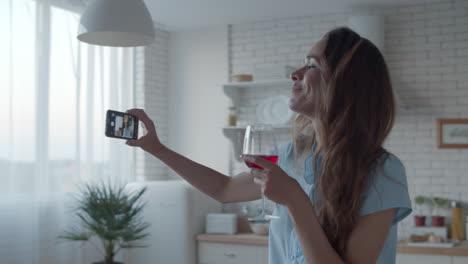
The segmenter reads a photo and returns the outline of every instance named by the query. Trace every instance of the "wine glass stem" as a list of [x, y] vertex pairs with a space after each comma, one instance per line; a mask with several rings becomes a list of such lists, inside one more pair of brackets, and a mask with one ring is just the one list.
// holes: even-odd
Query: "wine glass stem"
[[265, 215], [266, 214], [265, 209], [265, 195], [263, 193], [263, 191], [261, 197], [262, 195], [262, 215]]

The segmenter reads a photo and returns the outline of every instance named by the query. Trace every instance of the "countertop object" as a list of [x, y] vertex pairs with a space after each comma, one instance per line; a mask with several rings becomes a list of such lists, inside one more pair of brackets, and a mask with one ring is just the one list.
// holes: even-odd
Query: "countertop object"
[[205, 225], [206, 229], [206, 233], [215, 234], [235, 234], [237, 231], [237, 215], [235, 214], [219, 213], [209, 213], [206, 217], [206, 223]]
[[249, 221], [249, 225], [253, 233], [260, 235], [268, 235], [269, 231], [270, 220], [266, 221]]
[[253, 79], [253, 75], [251, 74], [234, 74], [236, 75], [231, 75], [231, 82], [251, 82]]

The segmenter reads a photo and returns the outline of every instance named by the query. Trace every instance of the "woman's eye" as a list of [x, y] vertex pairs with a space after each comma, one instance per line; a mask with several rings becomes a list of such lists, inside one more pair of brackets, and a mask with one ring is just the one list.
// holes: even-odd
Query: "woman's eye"
[[317, 62], [316, 62], [315, 58], [311, 57], [306, 57], [304, 60], [303, 64], [307, 69], [318, 68]]

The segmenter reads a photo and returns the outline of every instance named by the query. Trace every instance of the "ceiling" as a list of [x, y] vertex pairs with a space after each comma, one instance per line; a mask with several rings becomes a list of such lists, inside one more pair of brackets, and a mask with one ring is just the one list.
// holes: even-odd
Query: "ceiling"
[[430, 2], [435, 2], [440, 0], [144, 0], [150, 11], [154, 21], [160, 24], [162, 28], [171, 31], [178, 31], [198, 29], [224, 25], [266, 20], [277, 18], [291, 17], [324, 13], [339, 12], [353, 10], [362, 10], [372, 8], [383, 9], [399, 5], [407, 5]]

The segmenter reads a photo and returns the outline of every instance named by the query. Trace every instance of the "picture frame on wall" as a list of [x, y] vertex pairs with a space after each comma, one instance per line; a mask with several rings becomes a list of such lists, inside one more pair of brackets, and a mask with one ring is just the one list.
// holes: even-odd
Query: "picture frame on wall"
[[438, 148], [468, 148], [468, 119], [438, 119], [437, 121], [438, 127], [437, 132], [438, 144]]

